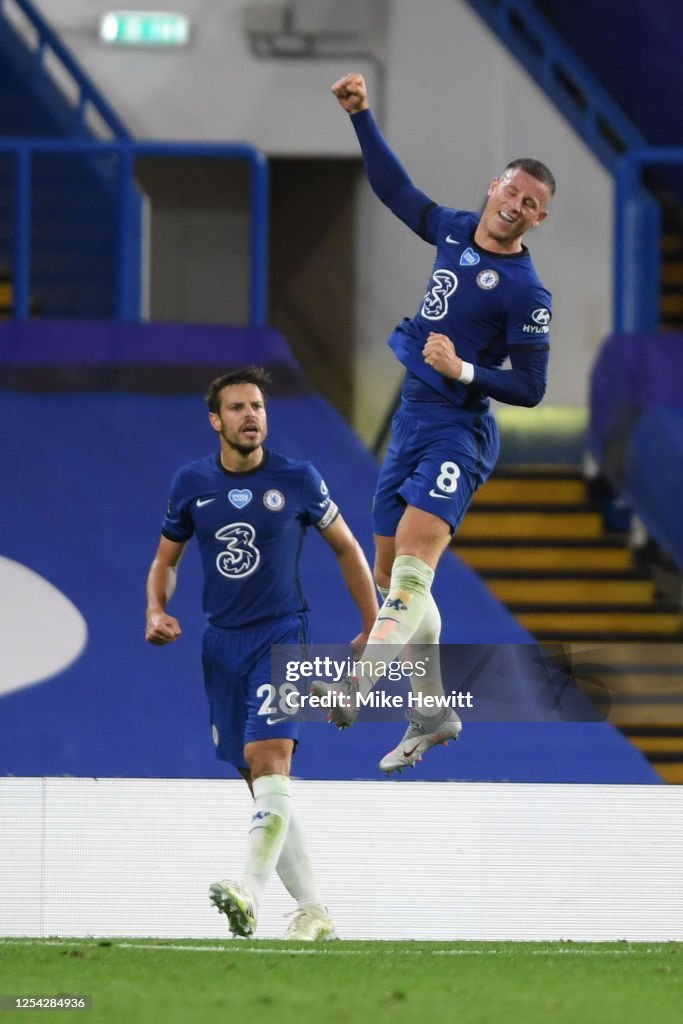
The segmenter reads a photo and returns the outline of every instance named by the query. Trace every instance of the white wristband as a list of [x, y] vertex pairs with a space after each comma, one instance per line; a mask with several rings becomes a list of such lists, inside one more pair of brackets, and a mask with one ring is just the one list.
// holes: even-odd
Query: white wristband
[[462, 366], [461, 373], [458, 379], [460, 383], [467, 385], [471, 384], [473, 382], [475, 369], [473, 364], [462, 360]]

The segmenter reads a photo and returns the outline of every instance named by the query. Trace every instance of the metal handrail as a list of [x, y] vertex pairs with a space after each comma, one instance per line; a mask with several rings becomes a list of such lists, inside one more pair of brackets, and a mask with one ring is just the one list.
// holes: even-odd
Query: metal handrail
[[683, 147], [654, 147], [640, 146], [629, 150], [619, 161], [615, 169], [615, 244], [614, 331], [620, 332], [656, 330], [659, 325], [659, 307], [661, 252], [661, 209], [643, 185], [643, 171], [648, 167], [674, 164], [683, 167]]
[[[76, 108], [78, 123], [85, 128], [85, 114], [88, 103], [96, 110], [116, 139], [128, 139], [130, 134], [124, 124], [102, 95], [85, 74], [71, 53], [45, 19], [29, 0], [12, 0], [12, 4], [21, 10], [38, 34], [38, 44], [35, 54], [36, 62], [39, 67], [44, 67], [46, 51], [51, 49], [78, 88], [78, 103]], [[0, 14], [7, 5], [7, 0], [0, 0]]]
[[683, 162], [681, 149], [648, 147], [642, 134], [529, 0], [469, 0], [470, 4], [499, 36], [511, 52], [517, 56], [544, 91], [615, 178], [615, 196], [613, 330], [618, 332], [657, 330], [659, 326], [661, 211], [661, 204], [643, 180], [642, 171], [645, 166]]
[[469, 4], [500, 38], [511, 53], [517, 57], [604, 165], [611, 171], [622, 152], [646, 143], [643, 135], [533, 4], [532, 0], [468, 0]]
[[251, 226], [249, 323], [253, 326], [264, 326], [267, 321], [269, 170], [266, 156], [254, 147], [243, 143], [223, 144], [181, 143], [122, 140], [113, 141], [61, 140], [42, 138], [5, 138], [0, 139], [0, 154], [5, 153], [14, 158], [13, 248], [13, 318], [23, 319], [29, 316], [31, 224], [31, 182], [32, 160], [35, 155], [48, 153], [87, 156], [116, 155], [119, 159], [119, 186], [116, 199], [118, 205], [117, 226], [115, 319], [139, 318], [141, 311], [131, 313], [128, 300], [132, 290], [134, 267], [131, 259], [129, 242], [136, 228], [133, 198], [135, 189], [134, 164], [136, 156], [217, 159], [236, 159], [248, 162], [251, 169]]

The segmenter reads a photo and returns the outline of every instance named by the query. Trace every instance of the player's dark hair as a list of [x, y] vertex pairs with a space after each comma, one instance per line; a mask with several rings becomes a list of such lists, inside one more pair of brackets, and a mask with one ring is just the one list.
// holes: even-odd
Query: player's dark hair
[[555, 195], [556, 187], [556, 182], [554, 176], [547, 166], [540, 161], [533, 158], [519, 158], [512, 161], [506, 166], [505, 171], [510, 171], [519, 169], [535, 178], [548, 187], [551, 196]]
[[268, 387], [271, 382], [271, 377], [263, 367], [255, 366], [250, 366], [226, 373], [214, 379], [209, 385], [206, 396], [206, 401], [210, 412], [217, 414], [220, 412], [220, 393], [227, 386], [242, 384], [253, 384], [259, 388], [265, 402], [268, 396]]

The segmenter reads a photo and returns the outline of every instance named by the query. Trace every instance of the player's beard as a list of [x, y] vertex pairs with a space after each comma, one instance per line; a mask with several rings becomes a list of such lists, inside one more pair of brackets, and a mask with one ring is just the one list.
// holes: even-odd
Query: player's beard
[[240, 456], [245, 457], [260, 448], [266, 439], [267, 433], [265, 429], [258, 439], [252, 442], [245, 443], [228, 436], [225, 430], [222, 430], [221, 435], [225, 443], [233, 450], [237, 452]]

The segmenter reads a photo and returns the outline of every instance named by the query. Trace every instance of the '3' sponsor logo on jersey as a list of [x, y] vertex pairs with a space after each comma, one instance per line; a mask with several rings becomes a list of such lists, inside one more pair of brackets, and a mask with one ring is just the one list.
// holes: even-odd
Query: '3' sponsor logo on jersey
[[216, 539], [226, 544], [226, 550], [220, 552], [216, 559], [216, 565], [220, 573], [227, 578], [236, 579], [242, 579], [252, 574], [260, 564], [260, 552], [254, 543], [255, 537], [255, 531], [252, 525], [248, 523], [234, 523], [219, 529], [215, 535]]
[[421, 312], [424, 317], [429, 320], [439, 320], [446, 316], [448, 309], [448, 298], [456, 291], [458, 284], [458, 278], [451, 270], [439, 269], [434, 272], [432, 279], [433, 284], [425, 296]]

